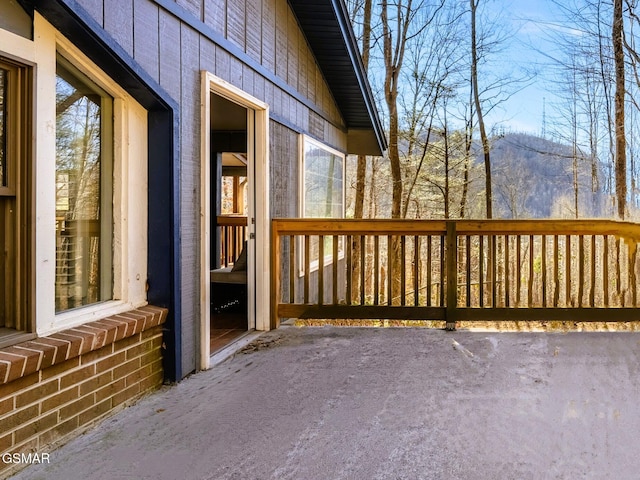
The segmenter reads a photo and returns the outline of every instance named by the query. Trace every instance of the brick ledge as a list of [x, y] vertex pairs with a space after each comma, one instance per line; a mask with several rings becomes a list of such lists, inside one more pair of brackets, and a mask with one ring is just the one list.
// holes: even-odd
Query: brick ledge
[[44, 337], [41, 337], [0, 349], [0, 385], [8, 383], [54, 365], [98, 349], [162, 324], [166, 321], [168, 310], [163, 308], [148, 305], [136, 309], [91, 322]]

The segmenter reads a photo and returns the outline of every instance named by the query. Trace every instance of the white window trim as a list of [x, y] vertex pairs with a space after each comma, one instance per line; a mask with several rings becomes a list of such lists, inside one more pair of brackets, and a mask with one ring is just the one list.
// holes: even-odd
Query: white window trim
[[[36, 64], [35, 109], [34, 133], [35, 145], [33, 162], [35, 175], [34, 195], [35, 229], [35, 291], [30, 294], [36, 299], [35, 314], [35, 327], [37, 335], [46, 335], [138, 307], [146, 304], [147, 236], [147, 111], [131, 97], [36, 12], [34, 16], [34, 42], [0, 30], [0, 45], [12, 45], [8, 53]], [[56, 260], [55, 237], [55, 111], [56, 51], [60, 52], [86, 75], [114, 98], [114, 199], [118, 199], [119, 206], [114, 209], [113, 262], [114, 268], [114, 299], [61, 313], [55, 314], [55, 272]], [[4, 38], [11, 38], [15, 43], [7, 43]]]

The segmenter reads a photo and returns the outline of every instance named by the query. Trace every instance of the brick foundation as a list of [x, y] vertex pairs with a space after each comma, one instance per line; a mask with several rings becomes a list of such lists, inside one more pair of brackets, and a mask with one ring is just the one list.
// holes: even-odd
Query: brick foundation
[[5, 462], [6, 454], [27, 453], [48, 453], [56, 443], [81, 432], [96, 421], [161, 385], [163, 381], [162, 354], [162, 327], [168, 312], [164, 309], [149, 306], [9, 347], [0, 350], [0, 478], [4, 478], [27, 465]]

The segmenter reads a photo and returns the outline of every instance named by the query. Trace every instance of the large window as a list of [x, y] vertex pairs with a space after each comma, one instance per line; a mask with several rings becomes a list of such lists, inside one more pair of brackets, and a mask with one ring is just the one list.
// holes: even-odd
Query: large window
[[67, 310], [112, 298], [112, 223], [111, 206], [113, 201], [112, 190], [113, 99], [62, 57], [58, 56], [56, 71], [56, 269], [55, 294], [56, 312]]
[[[344, 177], [345, 159], [344, 155], [309, 137], [302, 136], [302, 147], [302, 216], [306, 218], [342, 218], [344, 214]], [[311, 237], [310, 242], [310, 270], [318, 269], [320, 254], [320, 243], [318, 237]], [[323, 264], [327, 265], [333, 261], [333, 237], [328, 236], [323, 239], [322, 247], [324, 251]], [[343, 257], [343, 238], [339, 236], [338, 245], [338, 256]], [[300, 266], [300, 276], [305, 272], [302, 266], [304, 262], [301, 257]], [[300, 251], [301, 256], [304, 248], [301, 244]]]
[[303, 174], [304, 178], [303, 185], [304, 196], [303, 201], [303, 216], [307, 218], [342, 218], [344, 214], [344, 189], [343, 185], [344, 173], [344, 155], [310, 138], [305, 136], [303, 142]]
[[0, 56], [0, 269], [3, 273], [0, 278], [0, 347], [9, 338], [31, 330], [31, 314], [28, 297], [31, 275], [29, 258], [27, 253], [30, 245], [28, 228], [30, 187], [28, 174], [29, 160], [27, 140], [29, 136], [31, 71], [29, 67]]
[[17, 36], [0, 27], [0, 44], [4, 53], [0, 54], [0, 270], [0, 347], [21, 341], [29, 336], [44, 335], [146, 305], [147, 269], [147, 177], [148, 153], [147, 111], [89, 58], [35, 11], [33, 21], [34, 39]]

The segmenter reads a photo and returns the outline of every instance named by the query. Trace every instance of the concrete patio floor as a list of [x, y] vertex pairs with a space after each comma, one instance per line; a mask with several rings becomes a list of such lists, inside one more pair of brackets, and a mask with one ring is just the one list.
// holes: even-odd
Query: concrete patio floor
[[390, 329], [325, 327], [299, 328], [288, 326], [267, 334], [222, 364], [151, 395], [50, 454], [51, 463], [28, 467], [13, 478], [20, 479], [303, 479], [636, 479], [640, 477], [640, 333], [494, 333], [401, 328]]

